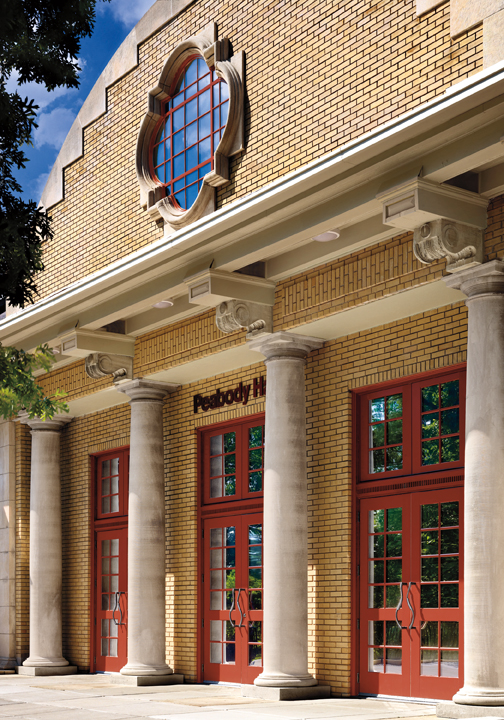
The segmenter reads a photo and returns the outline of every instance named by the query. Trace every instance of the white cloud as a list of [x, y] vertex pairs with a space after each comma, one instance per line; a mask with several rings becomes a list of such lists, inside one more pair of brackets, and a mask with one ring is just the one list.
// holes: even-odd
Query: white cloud
[[111, 0], [111, 3], [100, 3], [96, 6], [102, 12], [109, 10], [111, 12], [115, 20], [122, 23], [125, 27], [133, 27], [143, 16], [149, 8], [153, 5], [155, 0]]
[[76, 116], [75, 112], [67, 108], [56, 108], [50, 112], [40, 114], [37, 119], [38, 126], [35, 130], [33, 134], [35, 148], [40, 149], [44, 144], [59, 150]]
[[30, 188], [32, 191], [33, 197], [38, 200], [41, 196], [50, 174], [49, 172], [45, 173], [42, 173], [30, 183]]
[[[49, 92], [43, 83], [29, 82], [19, 85], [18, 80], [19, 74], [14, 70], [7, 81], [6, 86], [7, 91], [11, 93], [17, 91], [22, 98], [27, 97], [34, 100], [35, 104], [39, 106], [39, 112], [50, 105], [57, 99], [64, 96], [74, 96], [79, 92], [79, 88], [73, 88], [59, 87]], [[82, 73], [87, 62], [82, 58], [78, 58], [78, 63]]]

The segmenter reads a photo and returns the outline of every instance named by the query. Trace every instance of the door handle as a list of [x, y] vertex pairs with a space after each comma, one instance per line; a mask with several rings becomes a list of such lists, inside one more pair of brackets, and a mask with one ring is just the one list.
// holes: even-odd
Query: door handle
[[416, 584], [415, 582], [411, 581], [408, 583], [408, 587], [406, 599], [407, 604], [412, 614], [410, 623], [407, 629], [409, 630], [413, 629], [417, 629], [414, 626], [415, 616], [415, 612], [413, 607], [410, 602], [409, 597], [410, 596], [411, 586]]
[[[122, 610], [120, 603], [120, 596], [127, 593], [120, 591], [115, 593], [115, 605], [113, 611], [112, 618], [116, 626], [127, 624], [122, 621], [123, 617]], [[118, 608], [120, 613], [120, 618], [119, 623], [115, 617], [115, 613]]]
[[406, 629], [406, 626], [402, 626], [398, 620], [398, 613], [402, 606], [403, 602], [403, 591], [402, 593], [403, 586], [407, 584], [406, 582], [400, 582], [399, 585], [400, 592], [400, 596], [398, 604], [396, 607], [395, 612], [395, 621], [397, 625], [400, 630], [405, 629]]
[[236, 606], [241, 615], [239, 623], [237, 627], [239, 628], [243, 627], [243, 622], [246, 616], [242, 609], [240, 602], [240, 597], [242, 590], [246, 592], [245, 588], [236, 588], [232, 590], [232, 599], [231, 606], [229, 612], [229, 621], [234, 629], [236, 625], [232, 619], [232, 612], [235, 607], [235, 593], [237, 593], [236, 598]]

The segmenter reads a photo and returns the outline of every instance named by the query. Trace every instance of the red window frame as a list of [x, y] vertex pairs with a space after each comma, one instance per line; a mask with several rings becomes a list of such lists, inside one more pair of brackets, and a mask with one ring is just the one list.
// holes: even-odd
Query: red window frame
[[[94, 457], [95, 467], [95, 518], [98, 520], [112, 520], [128, 515], [128, 490], [129, 468], [129, 450], [114, 450]], [[111, 497], [113, 496], [118, 498], [118, 510], [109, 512], [103, 511], [102, 498]], [[102, 469], [108, 461], [112, 469], [112, 460], [117, 458], [119, 459], [118, 466], [118, 473], [111, 473], [107, 476], [103, 477]], [[112, 478], [117, 477], [118, 492], [112, 492]], [[104, 487], [104, 482], [109, 478], [110, 491], [106, 492], [108, 487]]]
[[[239, 419], [230, 423], [214, 425], [202, 431], [201, 444], [201, 461], [203, 482], [202, 495], [202, 501], [204, 505], [211, 505], [219, 503], [226, 503], [259, 498], [263, 498], [264, 480], [264, 415], [256, 415], [252, 418]], [[221, 477], [225, 481], [226, 473], [211, 475], [210, 464], [211, 458], [220, 456], [224, 457], [231, 454], [235, 454], [235, 493], [231, 495], [225, 495], [211, 498], [211, 480]], [[262, 449], [262, 462], [260, 468], [252, 470], [249, 467], [249, 429], [262, 426], [262, 443], [251, 449]], [[232, 432], [236, 432], [236, 452], [210, 454], [212, 438]], [[262, 482], [261, 491], [249, 491], [249, 476], [255, 472], [262, 472]]]
[[[378, 481], [382, 479], [450, 470], [464, 466], [465, 416], [465, 367], [445, 371], [426, 374], [420, 379], [417, 375], [398, 383], [383, 383], [371, 389], [366, 389], [357, 393], [357, 411], [358, 447], [357, 482]], [[422, 466], [421, 392], [423, 388], [452, 381], [459, 380], [459, 460], [450, 462], [442, 462]], [[403, 401], [403, 461], [402, 468], [372, 474], [369, 468], [371, 444], [369, 440], [371, 423], [369, 416], [370, 400], [393, 395], [402, 393]]]
[[[229, 91], [223, 92], [223, 86], [228, 86], [216, 73], [214, 67], [208, 69], [201, 79], [198, 71], [196, 81], [185, 88], [185, 75], [190, 65], [195, 61], [200, 61], [206, 64], [201, 55], [194, 54], [184, 62], [171, 86], [168, 97], [162, 102], [162, 116], [152, 135], [149, 151], [151, 177], [165, 188], [165, 196], [170, 197], [171, 202], [182, 210], [189, 209], [195, 200], [188, 204], [186, 190], [193, 186], [197, 187], [196, 198], [202, 184], [204, 176], [214, 168], [215, 152], [226, 126], [229, 110]], [[196, 117], [187, 122], [184, 110], [184, 124], [174, 132], [172, 119], [175, 112], [187, 106], [208, 90], [210, 91], [210, 103], [208, 111], [199, 112], [199, 101]], [[186, 142], [186, 128], [195, 123], [197, 124], [197, 141], [189, 146]], [[199, 144], [210, 139], [210, 157], [200, 162], [199, 153]], [[210, 133], [200, 138], [200, 119], [208, 114], [210, 115]], [[184, 146], [182, 152], [174, 153], [174, 134], [184, 132]], [[194, 148], [199, 161], [188, 169], [185, 162], [186, 154]], [[174, 175], [174, 159], [181, 156], [184, 158], [184, 172]], [[155, 151], [163, 146], [163, 159], [156, 164], [154, 158]], [[174, 102], [181, 94], [184, 100], [178, 105], [174, 106]], [[185, 199], [184, 206], [180, 202], [182, 192]], [[197, 178], [189, 178], [196, 171]], [[164, 174], [164, 181], [159, 177]], [[207, 84], [201, 85], [203, 79]], [[163, 126], [166, 132], [161, 133]], [[166, 176], [168, 168], [169, 180]], [[167, 153], [167, 143], [170, 148]], [[178, 182], [180, 187], [175, 188]]]

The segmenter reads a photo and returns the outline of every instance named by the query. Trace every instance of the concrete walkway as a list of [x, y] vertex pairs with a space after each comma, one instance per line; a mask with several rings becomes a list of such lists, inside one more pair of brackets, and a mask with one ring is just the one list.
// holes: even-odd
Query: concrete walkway
[[367, 699], [331, 699], [289, 702], [269, 702], [241, 697], [240, 688], [209, 685], [187, 685], [139, 688], [113, 684], [107, 676], [80, 675], [64, 677], [46, 677], [30, 678], [13, 675], [1, 675], [0, 680], [0, 720], [239, 720], [278, 720], [282, 718], [293, 720], [340, 720], [347, 718], [354, 720], [381, 720], [399, 718], [410, 718], [420, 720], [434, 720], [435, 705], [428, 705]]

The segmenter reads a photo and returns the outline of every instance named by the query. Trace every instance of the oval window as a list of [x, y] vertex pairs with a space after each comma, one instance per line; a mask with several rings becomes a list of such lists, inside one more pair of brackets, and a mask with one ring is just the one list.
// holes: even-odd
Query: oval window
[[164, 115], [155, 138], [152, 157], [154, 176], [166, 189], [166, 195], [183, 210], [189, 209], [195, 201], [206, 174], [214, 168], [214, 154], [225, 128], [229, 109], [229, 90], [227, 84], [217, 76], [214, 70], [210, 70], [202, 58], [194, 57], [186, 68], [182, 79], [177, 85], [177, 92], [164, 102]]

